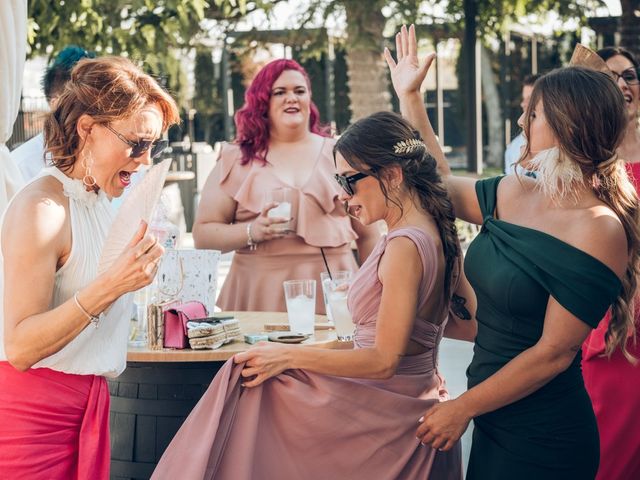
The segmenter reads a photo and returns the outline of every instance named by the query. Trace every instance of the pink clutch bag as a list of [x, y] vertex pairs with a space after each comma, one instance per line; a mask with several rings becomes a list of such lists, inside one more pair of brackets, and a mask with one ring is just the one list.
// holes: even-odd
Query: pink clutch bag
[[206, 307], [200, 302], [196, 301], [191, 301], [176, 305], [164, 312], [164, 321], [165, 325], [164, 340], [164, 348], [170, 348], [183, 349], [189, 346], [187, 326], [187, 322], [196, 319], [207, 318], [207, 312]]

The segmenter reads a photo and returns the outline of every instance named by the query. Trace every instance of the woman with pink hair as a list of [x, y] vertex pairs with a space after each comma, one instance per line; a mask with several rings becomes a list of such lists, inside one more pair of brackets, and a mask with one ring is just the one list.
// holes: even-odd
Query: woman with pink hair
[[[316, 295], [316, 313], [325, 312], [319, 277], [321, 271], [355, 270], [357, 266], [350, 248], [351, 241], [356, 240], [360, 260], [365, 261], [379, 236], [376, 226], [365, 227], [350, 220], [338, 198], [340, 191], [333, 178], [332, 150], [335, 142], [320, 124], [318, 110], [312, 101], [309, 78], [304, 69], [294, 60], [280, 59], [268, 64], [258, 73], [245, 94], [245, 104], [235, 115], [237, 134], [235, 142], [223, 144], [218, 163], [205, 184], [193, 230], [196, 247], [235, 252], [230, 270], [217, 302], [224, 311], [286, 311], [282, 282], [291, 279], [316, 279], [318, 288]], [[268, 214], [277, 204], [264, 202], [268, 192], [279, 188], [291, 188], [292, 218], [278, 218]], [[281, 225], [290, 222], [286, 231]]]

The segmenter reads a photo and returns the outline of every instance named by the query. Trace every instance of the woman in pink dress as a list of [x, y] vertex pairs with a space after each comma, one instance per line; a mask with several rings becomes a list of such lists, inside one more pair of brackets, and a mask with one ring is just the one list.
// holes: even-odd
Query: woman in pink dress
[[[366, 225], [383, 219], [390, 233], [381, 239], [354, 278], [347, 300], [356, 327], [355, 348], [347, 351], [263, 343], [226, 363], [163, 455], [152, 478], [157, 479], [329, 479], [462, 479], [460, 444], [445, 453], [423, 445], [415, 438], [416, 419], [428, 408], [449, 397], [437, 366], [438, 345], [443, 335], [471, 341], [475, 336], [475, 298], [462, 274], [460, 252], [451, 204], [436, 170], [436, 164], [410, 124], [394, 113], [378, 113], [357, 122], [336, 143], [335, 154], [338, 182], [345, 191], [340, 195], [352, 215]], [[455, 315], [449, 316], [450, 305], [455, 305]]]
[[[600, 463], [597, 480], [619, 480], [640, 478], [640, 419], [637, 414], [640, 409], [640, 367], [633, 358], [640, 359], [640, 344], [629, 338], [624, 352], [619, 349], [612, 351], [606, 347], [605, 335], [611, 319], [609, 313], [583, 344], [582, 369], [586, 388], [590, 396], [596, 416], [600, 438]], [[598, 54], [605, 60], [625, 98], [629, 123], [618, 152], [619, 156], [625, 160], [628, 173], [637, 190], [640, 185], [640, 133], [638, 129], [638, 118], [640, 102], [640, 82], [637, 69], [639, 65], [633, 54], [622, 48], [610, 47], [599, 50]], [[639, 311], [636, 307], [636, 336], [638, 331]]]
[[[239, 311], [286, 311], [282, 282], [294, 279], [316, 279], [316, 312], [324, 315], [325, 311], [319, 273], [327, 271], [355, 270], [357, 266], [351, 250], [352, 241], [356, 241], [360, 262], [366, 259], [380, 235], [375, 225], [365, 227], [349, 218], [338, 200], [339, 188], [331, 178], [333, 171], [332, 149], [335, 142], [319, 124], [319, 113], [311, 99], [310, 82], [304, 69], [294, 61], [281, 59], [271, 62], [258, 73], [245, 95], [245, 105], [236, 114], [237, 139], [233, 144], [223, 144], [218, 162], [204, 187], [193, 230], [195, 247], [216, 249], [226, 252], [235, 250], [230, 270], [217, 301], [222, 310]], [[270, 216], [270, 211], [278, 204], [265, 202], [267, 194], [273, 189], [290, 188], [292, 219]], [[285, 232], [280, 223], [290, 222]]]

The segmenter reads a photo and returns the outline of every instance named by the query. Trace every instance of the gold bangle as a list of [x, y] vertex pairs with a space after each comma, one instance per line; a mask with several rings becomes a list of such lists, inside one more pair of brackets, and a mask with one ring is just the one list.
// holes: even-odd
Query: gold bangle
[[76, 291], [73, 296], [75, 303], [78, 308], [89, 320], [92, 325], [97, 329], [100, 321], [104, 315], [102, 312], [98, 315], [93, 315], [88, 312], [80, 303], [77, 297], [79, 291]]
[[247, 235], [247, 246], [249, 246], [250, 250], [256, 250], [257, 246], [257, 244], [252, 237], [251, 232], [251, 227], [253, 222], [248, 222], [250, 223], [247, 223], [246, 231]]

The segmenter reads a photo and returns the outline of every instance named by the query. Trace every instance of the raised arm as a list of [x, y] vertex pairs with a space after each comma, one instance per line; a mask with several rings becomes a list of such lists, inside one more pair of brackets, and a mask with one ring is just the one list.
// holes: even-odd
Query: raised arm
[[418, 297], [418, 291], [422, 273], [422, 264], [415, 244], [407, 238], [399, 237], [391, 240], [388, 245], [378, 267], [378, 275], [383, 287], [377, 322], [375, 343], [373, 347], [348, 350], [336, 350], [308, 347], [261, 344], [254, 348], [235, 356], [235, 363], [247, 362], [242, 374], [245, 378], [255, 377], [244, 384], [249, 387], [256, 386], [288, 369], [300, 368], [323, 374], [359, 378], [389, 378], [394, 374], [401, 357], [407, 353], [410, 335], [415, 319]]
[[429, 120], [424, 104], [420, 88], [435, 57], [435, 53], [429, 54], [421, 67], [417, 54], [417, 42], [414, 25], [411, 25], [408, 30], [404, 25], [396, 37], [396, 43], [397, 63], [393, 58], [389, 50], [385, 48], [384, 54], [391, 73], [391, 77], [394, 89], [399, 99], [402, 115], [410, 121], [419, 132], [423, 139], [430, 154], [436, 159], [439, 172], [443, 178], [456, 211], [456, 216], [466, 221], [477, 224], [482, 224], [482, 216], [475, 191], [475, 179], [453, 175]]

